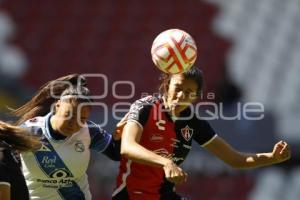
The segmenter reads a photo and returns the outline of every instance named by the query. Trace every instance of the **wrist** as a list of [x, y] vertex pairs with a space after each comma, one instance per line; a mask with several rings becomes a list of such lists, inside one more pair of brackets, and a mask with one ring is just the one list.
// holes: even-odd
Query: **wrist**
[[174, 165], [174, 162], [172, 160], [165, 158], [164, 159], [164, 160], [162, 164], [163, 164], [162, 167], [164, 168], [165, 167]]
[[271, 164], [276, 164], [282, 162], [280, 158], [274, 155], [276, 154], [273, 153], [268, 153], [270, 154], [269, 157], [271, 161]]

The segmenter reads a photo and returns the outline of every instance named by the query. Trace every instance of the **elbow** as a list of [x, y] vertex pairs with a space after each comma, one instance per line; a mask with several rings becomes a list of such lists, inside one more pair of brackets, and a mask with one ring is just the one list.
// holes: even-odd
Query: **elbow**
[[121, 149], [120, 154], [122, 155], [120, 156], [125, 156], [125, 158], [127, 154], [128, 156], [128, 151], [126, 149], [122, 148]]
[[235, 156], [229, 156], [231, 157], [225, 160], [224, 161], [233, 168], [236, 169], [246, 169], [250, 167], [251, 167], [247, 161], [247, 157], [242, 154], [240, 154], [240, 153]]
[[127, 158], [127, 159], [136, 160], [139, 155], [138, 156], [139, 152], [138, 154], [139, 151], [134, 144], [130, 144], [126, 145], [123, 145], [123, 147], [121, 147], [121, 151], [120, 152], [121, 156]]
[[257, 167], [253, 165], [253, 164], [245, 162], [237, 162], [229, 164], [232, 168], [240, 170], [242, 170], [255, 168]]
[[231, 167], [234, 169], [245, 169], [246, 167], [243, 163], [236, 160], [233, 160], [225, 162]]
[[131, 151], [129, 150], [131, 149], [126, 146], [126, 145], [122, 145], [121, 148], [120, 152], [121, 156], [128, 158], [130, 158], [131, 152], [130, 154]]
[[234, 169], [238, 169], [238, 170], [246, 168], [242, 166], [242, 165], [234, 163], [231, 164], [228, 164]]

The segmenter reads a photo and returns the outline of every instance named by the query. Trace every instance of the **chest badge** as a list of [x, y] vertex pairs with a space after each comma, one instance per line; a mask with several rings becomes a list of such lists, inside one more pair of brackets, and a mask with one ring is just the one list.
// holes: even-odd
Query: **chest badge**
[[167, 129], [163, 126], [167, 123], [166, 122], [165, 120], [160, 120], [156, 122], [156, 125], [159, 130], [164, 130]]
[[78, 152], [84, 152], [85, 151], [85, 147], [83, 143], [81, 141], [77, 141], [75, 144], [75, 151]]
[[181, 129], [181, 133], [183, 137], [186, 141], [188, 141], [192, 138], [193, 134], [193, 131], [195, 130], [191, 129], [187, 124], [187, 126]]

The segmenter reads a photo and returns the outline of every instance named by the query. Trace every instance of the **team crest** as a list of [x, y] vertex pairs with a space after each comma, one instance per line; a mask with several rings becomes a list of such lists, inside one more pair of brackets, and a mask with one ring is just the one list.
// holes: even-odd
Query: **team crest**
[[191, 129], [187, 124], [187, 126], [181, 129], [181, 133], [183, 137], [186, 141], [188, 141], [192, 138], [193, 132], [195, 130]]
[[85, 147], [83, 143], [81, 141], [77, 141], [75, 144], [75, 151], [80, 152], [84, 152], [85, 151]]

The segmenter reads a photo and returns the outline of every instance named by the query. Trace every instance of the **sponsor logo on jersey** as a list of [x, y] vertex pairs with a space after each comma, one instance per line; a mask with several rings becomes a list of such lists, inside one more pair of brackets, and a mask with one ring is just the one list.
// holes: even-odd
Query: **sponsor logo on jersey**
[[65, 178], [70, 177], [70, 174], [68, 170], [64, 169], [57, 169], [53, 171], [49, 176], [52, 178]]
[[179, 157], [175, 157], [175, 154], [173, 153], [169, 153], [165, 148], [161, 148], [159, 149], [153, 151], [153, 152], [163, 157], [173, 160], [174, 162], [183, 161], [184, 159], [185, 158]]
[[83, 143], [81, 142], [83, 141], [76, 141], [75, 146], [74, 144], [75, 148], [75, 151], [78, 152], [84, 152], [85, 151], [85, 147]]
[[42, 160], [41, 161], [41, 165], [43, 165], [43, 167], [48, 168], [55, 168], [55, 165], [57, 158], [56, 156], [51, 157], [47, 156], [43, 156]]
[[188, 141], [192, 138], [193, 134], [193, 131], [195, 130], [191, 129], [187, 124], [187, 126], [181, 129], [181, 133], [183, 137], [186, 141]]
[[161, 149], [157, 149], [153, 151], [155, 153], [159, 155], [164, 156], [168, 155], [170, 153], [164, 148], [159, 148]]
[[165, 120], [160, 120], [156, 122], [156, 125], [159, 130], [165, 130], [164, 124], [165, 126], [166, 122]]
[[38, 178], [36, 181], [39, 183], [41, 183], [43, 187], [48, 188], [54, 188], [56, 189], [64, 187], [72, 187], [73, 185], [73, 178], [69, 178], [53, 179], [42, 179]]
[[164, 138], [162, 138], [164, 137], [158, 134], [155, 134], [150, 137], [150, 141], [155, 142], [159, 142], [163, 141]]
[[143, 194], [143, 192], [141, 191], [133, 191], [133, 193], [139, 195]]

